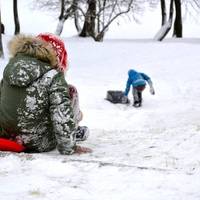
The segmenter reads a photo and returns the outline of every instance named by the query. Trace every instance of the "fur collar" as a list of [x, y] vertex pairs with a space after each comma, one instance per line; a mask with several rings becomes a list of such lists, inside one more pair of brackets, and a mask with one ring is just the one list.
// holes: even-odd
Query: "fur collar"
[[9, 42], [8, 47], [9, 50], [12, 57], [14, 57], [19, 53], [21, 53], [29, 56], [34, 57], [42, 61], [50, 63], [51, 66], [56, 68], [57, 64], [58, 64], [56, 54], [55, 52], [50, 45], [46, 42], [38, 38], [31, 36], [27, 36], [20, 34], [16, 36]]

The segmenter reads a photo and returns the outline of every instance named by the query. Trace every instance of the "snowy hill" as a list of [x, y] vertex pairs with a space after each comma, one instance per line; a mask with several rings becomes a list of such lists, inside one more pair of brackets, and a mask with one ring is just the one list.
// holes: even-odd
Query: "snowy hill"
[[[200, 168], [199, 146], [200, 136], [199, 114], [200, 110], [199, 93], [200, 70], [199, 66], [200, 60], [198, 53], [200, 49], [200, 40], [179, 40], [167, 41], [162, 43], [149, 40], [132, 40], [126, 41], [107, 40], [103, 43], [94, 43], [91, 39], [65, 38], [70, 60], [70, 67], [66, 76], [67, 81], [77, 86], [80, 94], [80, 102], [84, 117], [82, 124], [90, 127], [91, 136], [84, 145], [92, 148], [94, 153], [82, 155], [62, 156], [56, 151], [48, 153], [27, 155], [21, 154], [1, 154], [0, 177], [0, 192], [4, 200], [33, 199], [58, 199], [83, 200], [111, 200], [127, 200], [131, 199], [144, 200], [199, 200], [200, 196], [199, 188]], [[144, 92], [144, 100], [143, 107], [138, 109], [131, 106], [112, 104], [104, 99], [106, 95], [106, 91], [110, 89], [124, 89], [128, 70], [133, 67], [150, 75], [154, 83], [156, 95], [151, 97], [148, 86]], [[1, 66], [7, 62], [2, 59]]]
[[[92, 148], [93, 152], [89, 154], [66, 156], [60, 155], [56, 150], [52, 152], [39, 154], [13, 154], [0, 152], [0, 192], [2, 200], [53, 200], [57, 199], [62, 200], [162, 200], [200, 200], [200, 155], [200, 123], [199, 119], [200, 107], [200, 69], [199, 64], [200, 40], [195, 38], [181, 39], [167, 39], [163, 42], [158, 42], [148, 39], [130, 39], [131, 33], [125, 28], [127, 38], [119, 40], [111, 39], [114, 35], [119, 38], [124, 34], [115, 35], [114, 32], [110, 32], [107, 39], [102, 43], [96, 43], [91, 39], [81, 39], [77, 37], [63, 37], [68, 51], [70, 65], [65, 79], [76, 86], [79, 92], [81, 108], [84, 114], [84, 118], [81, 124], [90, 127], [90, 137], [82, 145]], [[127, 72], [131, 67], [144, 72], [152, 78], [156, 93], [154, 97], [150, 95], [148, 85], [143, 94], [143, 107], [137, 109], [131, 106], [112, 104], [105, 100], [107, 90], [124, 90], [127, 77]], [[32, 13], [34, 17], [31, 27], [29, 20], [23, 22], [23, 32], [34, 34], [40, 32], [54, 30], [55, 22], [45, 27], [48, 18], [43, 18], [36, 24], [35, 20], [39, 14]], [[7, 34], [3, 38], [5, 54], [5, 59], [0, 60], [0, 79], [3, 75], [3, 70], [9, 57], [6, 47], [14, 28], [10, 25], [7, 30]], [[2, 10], [2, 18], [7, 24], [12, 24], [6, 16]], [[29, 18], [28, 12], [23, 13], [28, 15], [24, 20]], [[129, 96], [132, 104], [131, 92]], [[152, 30], [148, 27], [150, 34]], [[26, 1], [19, 1], [25, 4]]]

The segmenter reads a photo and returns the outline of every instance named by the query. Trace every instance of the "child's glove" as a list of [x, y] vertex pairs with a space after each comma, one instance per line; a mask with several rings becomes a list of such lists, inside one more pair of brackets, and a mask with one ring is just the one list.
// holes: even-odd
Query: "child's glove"
[[76, 146], [75, 151], [74, 153], [78, 154], [91, 153], [92, 153], [92, 149], [88, 148], [89, 147]]
[[126, 104], [128, 101], [128, 97], [127, 96], [123, 96], [122, 99], [122, 104]]
[[155, 95], [155, 91], [152, 85], [150, 88], [150, 93], [153, 95]]

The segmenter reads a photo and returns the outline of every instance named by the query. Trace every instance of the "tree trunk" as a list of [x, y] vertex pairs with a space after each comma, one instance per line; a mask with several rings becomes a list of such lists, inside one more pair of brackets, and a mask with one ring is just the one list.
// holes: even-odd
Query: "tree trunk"
[[161, 13], [162, 19], [161, 24], [162, 26], [166, 23], [167, 19], [166, 6], [165, 0], [160, 0], [161, 4]]
[[81, 27], [79, 23], [79, 17], [78, 10], [76, 10], [74, 14], [74, 21], [77, 32], [80, 33], [81, 31]]
[[[95, 41], [103, 41], [106, 31], [108, 31], [109, 27], [113, 21], [117, 19], [120, 16], [126, 14], [131, 10], [132, 6], [134, 0], [125, 1], [125, 3], [122, 7], [121, 2], [117, 0], [108, 2], [107, 0], [101, 0], [101, 5], [99, 2], [98, 7], [98, 11], [96, 15], [96, 22], [97, 26], [95, 35], [93, 37]], [[109, 11], [108, 13], [108, 9], [110, 9]]]
[[1, 33], [4, 34], [5, 34], [5, 27], [3, 23], [1, 23]]
[[180, 0], [174, 0], [175, 5], [176, 15], [174, 23], [174, 29], [173, 36], [180, 38], [182, 37], [182, 19], [181, 8], [181, 4]]
[[59, 18], [59, 20], [55, 33], [57, 35], [61, 35], [61, 33], [62, 33], [65, 21], [71, 16], [73, 16], [77, 9], [78, 4], [78, 0], [73, 0], [71, 3], [70, 7], [65, 11], [65, 1], [63, 0], [61, 0], [61, 10]]
[[[1, 31], [2, 27], [1, 25], [0, 27], [0, 58], [3, 58], [4, 56], [3, 48], [2, 39], [2, 29]], [[1, 8], [0, 10], [0, 24], [1, 22]]]
[[15, 30], [15, 34], [14, 32], [15, 35], [20, 33], [20, 27], [18, 15], [17, 0], [13, 0], [13, 10], [14, 16]]
[[59, 20], [62, 20], [64, 15], [65, 4], [64, 1], [66, 0], [60, 0], [61, 2], [60, 1], [61, 5], [61, 9], [60, 13]]
[[170, 5], [169, 14], [169, 18], [167, 22], [163, 25], [154, 38], [155, 40], [162, 41], [168, 33], [170, 30], [172, 26], [173, 15], [174, 11], [173, 8], [173, 4], [174, 0], [170, 0]]
[[61, 35], [61, 34], [63, 30], [65, 19], [64, 18], [60, 20], [59, 21], [56, 28], [55, 34], [57, 35]]
[[105, 33], [106, 32], [101, 31], [103, 32], [101, 32], [96, 36], [94, 38], [95, 41], [99, 42], [103, 41], [103, 40]]
[[59, 21], [56, 28], [55, 34], [57, 35], [61, 35], [61, 34], [63, 30], [65, 20], [64, 19], [64, 13], [65, 5], [64, 1], [66, 0], [60, 0], [61, 6], [60, 14], [59, 17]]
[[60, 14], [58, 18], [59, 19], [56, 29], [55, 33], [56, 35], [60, 35], [62, 33], [65, 20], [64, 21], [64, 16], [65, 4], [65, 0], [60, 0], [60, 5], [61, 3], [60, 10]]
[[96, 1], [92, 0], [88, 0], [88, 9], [86, 13], [85, 20], [82, 31], [81, 32], [79, 35], [81, 37], [85, 37], [90, 36], [94, 37], [95, 33], [95, 26], [96, 10]]

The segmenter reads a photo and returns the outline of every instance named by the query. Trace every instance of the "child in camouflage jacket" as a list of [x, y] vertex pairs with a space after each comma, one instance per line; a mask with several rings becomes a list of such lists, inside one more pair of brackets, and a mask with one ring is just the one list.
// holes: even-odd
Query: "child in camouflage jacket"
[[[58, 151], [62, 154], [84, 153], [91, 152], [90, 148], [82, 147], [77, 145], [77, 140], [82, 140], [86, 139], [85, 131], [87, 131], [87, 127], [80, 128], [77, 123], [81, 120], [82, 115], [79, 109], [78, 104], [72, 105], [73, 99], [73, 94], [70, 98], [69, 92], [70, 88], [66, 81], [63, 73], [67, 67], [67, 53], [63, 42], [57, 37], [51, 34], [41, 34], [36, 37], [20, 35], [13, 38], [9, 44], [10, 52], [12, 56], [4, 70], [3, 75], [3, 80], [1, 81], [0, 96], [0, 138], [6, 138], [24, 146], [26, 152], [42, 152], [49, 151], [57, 147]], [[76, 107], [77, 112], [75, 114], [72, 110]]]

